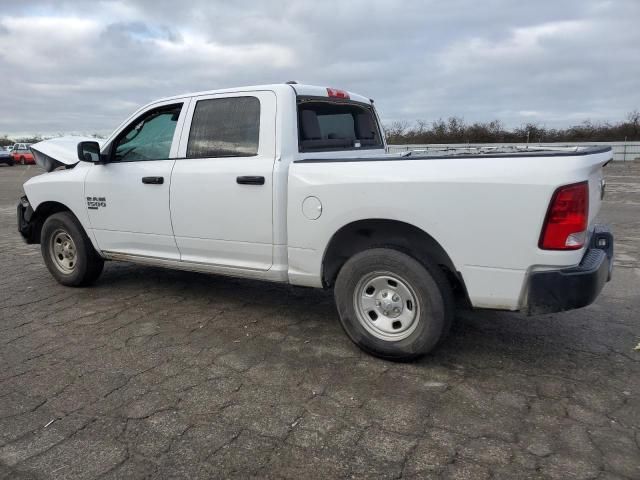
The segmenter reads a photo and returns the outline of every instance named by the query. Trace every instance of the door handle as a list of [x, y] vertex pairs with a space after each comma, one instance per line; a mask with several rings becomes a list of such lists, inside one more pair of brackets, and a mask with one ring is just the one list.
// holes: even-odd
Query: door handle
[[142, 177], [142, 183], [145, 184], [163, 184], [164, 182], [164, 178], [160, 176], [150, 176], [146, 177]]
[[251, 185], [264, 185], [265, 181], [265, 177], [263, 176], [238, 176], [236, 180], [238, 184]]

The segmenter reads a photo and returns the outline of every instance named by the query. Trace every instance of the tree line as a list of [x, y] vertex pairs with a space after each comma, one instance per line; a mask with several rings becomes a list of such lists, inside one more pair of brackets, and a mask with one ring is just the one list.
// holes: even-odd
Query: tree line
[[430, 144], [463, 143], [499, 143], [602, 142], [625, 141], [640, 141], [640, 113], [636, 110], [627, 115], [626, 120], [616, 123], [596, 123], [589, 121], [566, 128], [548, 128], [537, 124], [529, 123], [513, 129], [508, 129], [498, 120], [487, 122], [478, 122], [467, 124], [462, 117], [450, 117], [446, 120], [442, 119], [429, 123], [424, 121], [418, 121], [412, 124], [408, 122], [394, 122], [385, 126], [386, 139], [389, 144]]
[[[61, 134], [58, 134], [54, 136], [47, 136], [45, 137], [38, 134], [33, 135], [29, 136], [17, 137], [10, 137], [6, 134], [0, 137], [0, 146], [4, 147], [13, 145], [16, 143], [23, 143], [32, 144], [37, 143], [41, 141], [55, 137], [61, 137], [65, 135]], [[99, 139], [105, 137], [95, 133], [90, 136]]]
[[[508, 129], [498, 120], [468, 124], [460, 117], [452, 116], [445, 120], [439, 119], [430, 123], [424, 121], [410, 122], [395, 122], [385, 125], [385, 133], [388, 144], [430, 144], [463, 143], [518, 143], [587, 142], [640, 141], [640, 112], [635, 110], [628, 114], [626, 120], [615, 123], [596, 123], [588, 121], [566, 128], [549, 128], [537, 124], [529, 123], [513, 129]], [[0, 137], [0, 146], [8, 146], [17, 143], [36, 143], [44, 139], [39, 134], [28, 137], [11, 138], [5, 135]], [[93, 134], [97, 138], [102, 138], [99, 134]]]
[[13, 145], [15, 143], [36, 143], [42, 140], [43, 138], [39, 136], [26, 137], [12, 138], [5, 135], [0, 138], [0, 146], [4, 147]]

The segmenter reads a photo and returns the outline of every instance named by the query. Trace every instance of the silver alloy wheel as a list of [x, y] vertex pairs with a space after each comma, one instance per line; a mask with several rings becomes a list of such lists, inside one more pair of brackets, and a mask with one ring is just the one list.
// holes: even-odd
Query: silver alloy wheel
[[396, 274], [388, 272], [374, 272], [363, 277], [358, 283], [354, 291], [354, 306], [360, 324], [370, 333], [377, 338], [387, 341], [398, 341], [406, 338], [414, 332], [417, 326], [420, 312], [420, 307], [414, 290], [410, 283]]
[[77, 254], [75, 243], [70, 235], [65, 231], [61, 229], [57, 229], [51, 237], [49, 248], [49, 252], [55, 266], [64, 274], [69, 274], [73, 272], [76, 266]]

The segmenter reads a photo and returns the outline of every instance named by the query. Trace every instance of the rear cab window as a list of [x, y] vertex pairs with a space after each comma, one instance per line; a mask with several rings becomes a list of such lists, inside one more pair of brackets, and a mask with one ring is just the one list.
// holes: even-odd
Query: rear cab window
[[333, 151], [367, 149], [383, 149], [384, 147], [377, 120], [371, 105], [351, 100], [317, 97], [298, 97], [297, 104], [298, 126], [298, 143], [300, 152], [310, 152]]

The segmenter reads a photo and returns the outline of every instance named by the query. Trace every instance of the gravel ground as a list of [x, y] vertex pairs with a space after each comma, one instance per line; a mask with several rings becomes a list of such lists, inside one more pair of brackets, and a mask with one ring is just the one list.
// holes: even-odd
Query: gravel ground
[[108, 264], [99, 282], [90, 289], [69, 289], [56, 284], [43, 266], [39, 246], [25, 246], [16, 231], [14, 206], [24, 180], [38, 172], [37, 167], [0, 167], [0, 479], [9, 478], [275, 478], [482, 478], [640, 479], [640, 352], [634, 350], [640, 339], [640, 163], [608, 166], [608, 196], [600, 217], [613, 225], [617, 246], [614, 277], [595, 304], [582, 310], [532, 318], [504, 312], [459, 312], [449, 341], [432, 355], [416, 363], [395, 364], [368, 357], [351, 344], [340, 329], [330, 292], [114, 263]]

